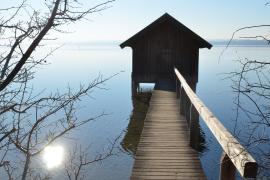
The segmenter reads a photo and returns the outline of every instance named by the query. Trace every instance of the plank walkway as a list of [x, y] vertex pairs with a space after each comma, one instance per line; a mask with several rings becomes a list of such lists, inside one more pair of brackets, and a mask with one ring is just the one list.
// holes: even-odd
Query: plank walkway
[[154, 90], [150, 101], [150, 105], [145, 119], [144, 126], [136, 153], [135, 160], [131, 177], [132, 180], [145, 179], [156, 179], [154, 180], [162, 179], [166, 180], [177, 179], [206, 179], [202, 169], [198, 155], [198, 153], [189, 146], [188, 130], [186, 121], [184, 117], [180, 115], [180, 109], [178, 100], [176, 98], [176, 93], [171, 91], [161, 90]]

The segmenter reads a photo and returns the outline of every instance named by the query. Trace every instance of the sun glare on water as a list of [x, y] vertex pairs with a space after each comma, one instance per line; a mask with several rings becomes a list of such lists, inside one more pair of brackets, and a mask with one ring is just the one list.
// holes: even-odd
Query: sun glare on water
[[61, 146], [49, 146], [44, 149], [44, 153], [43, 158], [45, 162], [48, 169], [50, 169], [58, 167], [62, 163], [64, 156], [64, 148]]

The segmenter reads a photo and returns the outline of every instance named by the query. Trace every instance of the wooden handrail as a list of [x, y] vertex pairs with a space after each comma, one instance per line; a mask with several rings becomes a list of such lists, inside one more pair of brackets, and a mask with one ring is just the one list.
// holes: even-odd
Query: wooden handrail
[[198, 97], [193, 91], [188, 84], [184, 78], [176, 68], [174, 68], [175, 73], [177, 77], [181, 84], [181, 88], [183, 88], [191, 103], [196, 109], [204, 121], [215, 137], [223, 149], [226, 154], [239, 172], [242, 177], [249, 178], [255, 178], [257, 174], [258, 165], [252, 156], [248, 152], [226, 128], [222, 124]]

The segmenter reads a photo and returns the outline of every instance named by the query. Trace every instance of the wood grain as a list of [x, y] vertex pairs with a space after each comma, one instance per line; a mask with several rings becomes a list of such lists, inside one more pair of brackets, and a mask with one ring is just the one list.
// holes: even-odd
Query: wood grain
[[176, 93], [162, 90], [154, 90], [151, 98], [150, 105], [148, 110], [139, 144], [136, 152], [135, 161], [131, 177], [132, 180], [151, 179], [161, 179], [165, 180], [174, 179], [205, 179], [205, 177], [198, 157], [198, 153], [189, 146], [189, 143], [187, 123], [184, 116], [180, 115], [180, 105], [176, 98]]
[[225, 152], [241, 175], [242, 177], [249, 178], [255, 178], [257, 174], [258, 165], [254, 159], [249, 153], [238, 141], [223, 125], [214, 115], [204, 104], [192, 90], [184, 78], [175, 67], [175, 73], [181, 84], [182, 89], [183, 89], [193, 105], [196, 109], [204, 121], [215, 137]]

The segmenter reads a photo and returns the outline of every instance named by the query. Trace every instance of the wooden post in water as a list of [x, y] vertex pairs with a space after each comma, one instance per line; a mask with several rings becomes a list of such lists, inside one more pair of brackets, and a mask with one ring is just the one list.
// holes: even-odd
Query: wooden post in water
[[193, 149], [198, 150], [199, 150], [199, 140], [200, 136], [199, 121], [199, 115], [197, 111], [191, 103], [190, 105], [190, 112], [189, 127], [189, 131], [190, 145]]
[[138, 91], [138, 87], [139, 83], [135, 81], [132, 80], [131, 90], [132, 88], [131, 92], [132, 90], [132, 96], [136, 95], [137, 91]]
[[220, 180], [235, 180], [235, 173], [236, 169], [234, 165], [230, 159], [224, 151], [221, 157], [220, 168]]

